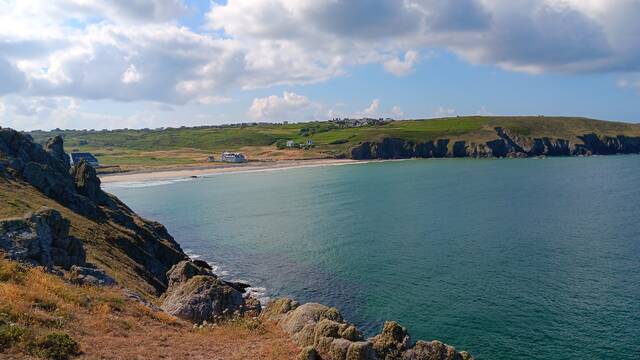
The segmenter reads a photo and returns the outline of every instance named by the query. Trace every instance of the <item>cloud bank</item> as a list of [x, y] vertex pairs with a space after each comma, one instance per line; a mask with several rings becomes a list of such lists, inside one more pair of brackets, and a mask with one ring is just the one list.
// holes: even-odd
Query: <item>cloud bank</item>
[[[286, 85], [316, 83], [347, 74], [352, 67], [374, 63], [394, 76], [409, 76], [425, 51], [448, 50], [470, 63], [494, 65], [507, 70], [531, 73], [614, 73], [633, 74], [640, 71], [640, 1], [634, 0], [308, 0], [228, 0], [224, 5], [213, 2], [206, 13], [203, 27], [191, 28], [181, 24], [179, 19], [194, 10], [181, 0], [100, 1], [96, 0], [0, 0], [0, 96], [10, 94], [38, 98], [106, 99], [125, 102], [146, 101], [175, 105], [210, 103], [227, 98], [228, 91]], [[252, 105], [250, 114], [256, 117], [274, 117], [296, 99], [291, 92], [281, 97], [262, 99]]]

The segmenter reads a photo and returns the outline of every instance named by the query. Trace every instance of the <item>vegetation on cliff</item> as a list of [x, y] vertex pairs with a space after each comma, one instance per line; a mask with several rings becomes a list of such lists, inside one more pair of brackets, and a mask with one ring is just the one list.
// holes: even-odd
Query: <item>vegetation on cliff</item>
[[[547, 149], [558, 144], [570, 146], [584, 144], [590, 140], [584, 137], [594, 135], [601, 139], [619, 137], [640, 138], [640, 125], [569, 117], [510, 117], [472, 116], [439, 119], [394, 121], [386, 121], [359, 126], [349, 126], [332, 121], [289, 124], [255, 124], [133, 130], [95, 131], [63, 130], [30, 132], [36, 141], [44, 144], [51, 137], [57, 135], [63, 136], [69, 148], [85, 151], [94, 151], [104, 165], [119, 165], [123, 170], [176, 165], [203, 164], [210, 153], [232, 150], [244, 151], [253, 159], [276, 159], [334, 157], [358, 157], [362, 144], [380, 144], [386, 139], [391, 139], [412, 149], [378, 154], [374, 151], [372, 157], [390, 158], [394, 157], [429, 156], [501, 156], [503, 139], [496, 129], [502, 129], [515, 139], [519, 139], [526, 145], [539, 138]], [[311, 138], [314, 144], [310, 149], [279, 149], [276, 145], [290, 139], [298, 143], [304, 143]], [[414, 149], [417, 145], [433, 143], [435, 152], [431, 154]]]
[[419, 342], [412, 348], [406, 330], [395, 323], [386, 324], [381, 334], [366, 340], [355, 325], [345, 322], [337, 309], [311, 303], [300, 305], [288, 299], [274, 300], [260, 316], [262, 305], [245, 294], [246, 284], [221, 280], [206, 262], [189, 259], [162, 225], [140, 217], [114, 196], [103, 191], [94, 169], [83, 162], [71, 166], [63, 149], [63, 140], [59, 137], [47, 141], [44, 147], [35, 143], [29, 136], [10, 129], [0, 129], [0, 300], [0, 352], [3, 358], [30, 358], [67, 359], [78, 356], [88, 358], [176, 358], [277, 359], [382, 360], [428, 359], [469, 360], [471, 356], [439, 342]]

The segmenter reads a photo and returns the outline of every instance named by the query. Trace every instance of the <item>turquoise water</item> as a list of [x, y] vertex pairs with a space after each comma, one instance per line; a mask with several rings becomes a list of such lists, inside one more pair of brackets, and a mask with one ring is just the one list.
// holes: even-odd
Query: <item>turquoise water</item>
[[358, 324], [370, 335], [379, 330], [384, 319], [395, 319], [408, 328], [415, 339], [439, 339], [484, 359], [605, 359], [640, 358], [640, 156], [613, 156], [609, 157], [502, 160], [419, 160], [219, 175], [187, 181], [141, 184], [124, 184], [107, 187], [142, 215], [164, 223], [186, 250], [218, 265], [218, 271], [230, 278], [244, 280], [266, 290], [266, 296], [288, 295], [302, 301], [315, 301], [339, 307], [347, 319]]

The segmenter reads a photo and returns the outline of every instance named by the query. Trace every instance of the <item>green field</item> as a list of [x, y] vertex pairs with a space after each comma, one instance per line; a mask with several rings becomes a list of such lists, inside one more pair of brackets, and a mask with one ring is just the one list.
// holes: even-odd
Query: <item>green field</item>
[[[63, 130], [45, 131], [35, 131], [30, 133], [37, 142], [43, 143], [50, 137], [58, 134], [64, 137], [67, 151], [94, 151], [102, 163], [110, 165], [148, 165], [155, 166], [196, 163], [210, 154], [226, 151], [245, 151], [253, 158], [267, 159], [285, 157], [303, 158], [318, 157], [331, 157], [347, 153], [350, 148], [364, 141], [375, 141], [389, 137], [419, 142], [446, 139], [480, 143], [496, 139], [495, 127], [507, 128], [512, 134], [524, 137], [548, 137], [579, 141], [576, 137], [591, 133], [607, 136], [625, 135], [640, 136], [640, 125], [569, 117], [486, 117], [475, 116], [422, 120], [391, 121], [384, 124], [359, 127], [343, 127], [333, 122], [313, 122], [289, 124], [255, 124], [183, 128], [98, 131]], [[302, 143], [309, 139], [313, 140], [315, 147], [307, 150], [276, 149], [277, 141], [293, 140]]]

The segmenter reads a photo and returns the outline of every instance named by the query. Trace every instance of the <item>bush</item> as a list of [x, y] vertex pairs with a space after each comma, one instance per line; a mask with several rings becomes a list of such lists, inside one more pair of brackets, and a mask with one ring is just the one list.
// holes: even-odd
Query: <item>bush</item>
[[344, 139], [337, 139], [339, 140], [335, 140], [329, 143], [331, 145], [335, 145], [347, 143], [350, 140]]
[[0, 352], [11, 347], [18, 343], [25, 334], [26, 330], [20, 327], [15, 325], [11, 325], [7, 324], [8, 325], [0, 325]]
[[66, 333], [51, 333], [31, 346], [31, 354], [53, 360], [66, 360], [72, 357], [80, 354], [78, 343]]

